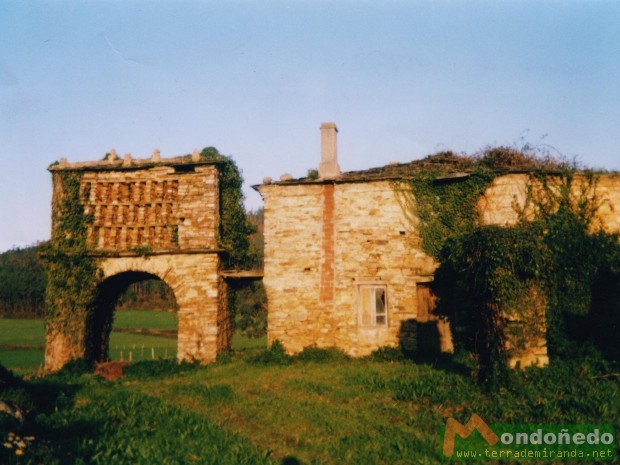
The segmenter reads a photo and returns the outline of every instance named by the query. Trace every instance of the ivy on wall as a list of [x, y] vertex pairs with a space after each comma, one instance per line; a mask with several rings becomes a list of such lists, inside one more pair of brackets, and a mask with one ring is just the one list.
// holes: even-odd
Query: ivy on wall
[[[547, 156], [539, 157], [531, 150], [527, 148], [523, 151], [508, 147], [490, 147], [477, 154], [471, 155], [461, 155], [450, 152], [441, 152], [427, 157], [419, 162], [419, 167], [404, 181], [397, 182], [394, 186], [400, 193], [399, 197], [406, 213], [421, 237], [423, 250], [436, 259], [447, 240], [456, 236], [469, 233], [480, 224], [478, 201], [497, 176], [516, 171], [538, 173], [554, 172], [566, 166], [564, 162]], [[412, 195], [402, 195], [407, 192]]]
[[93, 221], [92, 215], [85, 214], [84, 201], [82, 197], [80, 181], [82, 177], [82, 172], [76, 171], [53, 172], [54, 201], [51, 238], [44, 253], [49, 263], [49, 275], [46, 293], [46, 333], [53, 335], [62, 333], [77, 351], [84, 347], [88, 352], [87, 342], [88, 338], [86, 333], [93, 303], [96, 296], [96, 287], [99, 277], [97, 260], [88, 255], [87, 238], [88, 227]]
[[466, 234], [474, 229], [478, 224], [477, 201], [492, 182], [495, 174], [486, 168], [478, 166], [463, 179], [449, 177], [449, 173], [444, 170], [440, 170], [421, 173], [409, 181], [415, 201], [412, 206], [418, 219], [418, 227], [423, 249], [428, 254], [437, 258], [445, 242], [456, 234]]
[[616, 275], [617, 280], [620, 260], [619, 234], [606, 233], [597, 215], [601, 203], [596, 191], [600, 176], [590, 171], [567, 168], [551, 176], [544, 173], [531, 173], [526, 204], [520, 212], [522, 226], [531, 224], [543, 240], [548, 255], [547, 264], [543, 275], [549, 300], [547, 316], [548, 329], [547, 334], [550, 356], [558, 358], [575, 357], [585, 342], [596, 342], [608, 336], [610, 328], [599, 328], [593, 315], [602, 311], [600, 318], [607, 318], [606, 311], [592, 304], [607, 294], [613, 300], [611, 288], [597, 288], [603, 274]]
[[[529, 342], [540, 339], [544, 334], [543, 320], [546, 303], [543, 289], [539, 287], [547, 256], [542, 239], [533, 227], [520, 227], [479, 226], [466, 234], [449, 239], [438, 256], [441, 264], [436, 273], [433, 289], [439, 297], [438, 314], [451, 320], [455, 342], [475, 354], [479, 365], [478, 378], [480, 382], [492, 385], [506, 377], [507, 361], [512, 352], [523, 350]], [[543, 315], [535, 315], [538, 308]]]
[[[597, 175], [560, 161], [504, 148], [492, 148], [477, 156], [465, 157], [444, 153], [429, 157], [426, 162], [438, 158], [448, 162], [434, 166], [430, 163], [407, 179], [410, 196], [402, 196], [402, 182], [397, 184], [405, 211], [420, 235], [422, 249], [440, 262], [433, 287], [438, 297], [438, 313], [449, 318], [456, 329], [456, 342], [476, 354], [479, 364], [479, 381], [492, 384], [503, 377], [509, 350], [518, 350], [540, 337], [544, 328], [539, 322], [545, 318], [550, 356], [572, 356], [586, 339], [596, 337], [592, 329], [592, 301], [596, 300], [592, 290], [604, 272], [608, 276], [620, 267], [620, 249], [617, 235], [605, 233], [596, 219], [599, 202], [596, 195]], [[479, 199], [497, 176], [514, 171], [530, 173], [526, 205], [519, 211], [521, 222], [509, 228], [481, 225], [477, 206]], [[612, 306], [600, 311], [608, 313], [616, 307]], [[508, 330], [508, 322], [519, 322]], [[608, 335], [598, 340], [613, 340]]]

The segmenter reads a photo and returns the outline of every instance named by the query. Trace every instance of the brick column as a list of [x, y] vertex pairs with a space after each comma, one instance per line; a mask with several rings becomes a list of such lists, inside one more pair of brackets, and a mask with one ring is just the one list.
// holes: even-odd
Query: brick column
[[335, 205], [334, 196], [334, 184], [324, 184], [323, 201], [324, 203], [323, 208], [322, 243], [322, 251], [323, 259], [321, 265], [321, 276], [320, 299], [321, 303], [329, 303], [333, 302], [334, 296], [334, 209]]

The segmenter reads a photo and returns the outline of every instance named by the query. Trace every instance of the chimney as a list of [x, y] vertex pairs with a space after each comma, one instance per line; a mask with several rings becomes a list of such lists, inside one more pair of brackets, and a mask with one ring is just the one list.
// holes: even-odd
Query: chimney
[[331, 122], [327, 122], [321, 124], [321, 161], [319, 165], [319, 177], [325, 179], [333, 179], [339, 176], [340, 172], [340, 168], [338, 164], [337, 153], [337, 133], [338, 131], [335, 123]]

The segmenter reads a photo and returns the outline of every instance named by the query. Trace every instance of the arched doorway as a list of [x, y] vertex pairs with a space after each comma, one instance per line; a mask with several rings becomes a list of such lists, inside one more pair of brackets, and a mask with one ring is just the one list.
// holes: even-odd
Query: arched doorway
[[[115, 354], [111, 353], [110, 340], [118, 305], [123, 297], [128, 298], [128, 291], [138, 283], [155, 283], [167, 289], [166, 296], [171, 300], [170, 304], [176, 309], [177, 305], [174, 291], [160, 278], [156, 275], [141, 271], [125, 271], [107, 278], [98, 285], [96, 298], [90, 319], [87, 323], [87, 359], [96, 362], [102, 362], [119, 356], [119, 347], [113, 347]], [[125, 334], [122, 341], [131, 341], [131, 334], [145, 332], [150, 333], [149, 329], [133, 325], [122, 328]], [[130, 360], [134, 359], [131, 344], [127, 344], [127, 350], [120, 349], [120, 358], [125, 357]], [[144, 344], [142, 344], [135, 353], [140, 358], [144, 358]], [[147, 349], [154, 357], [156, 353], [155, 348], [152, 344]], [[176, 347], [176, 330], [174, 335]], [[133, 349], [136, 350], [136, 344], [133, 344]], [[142, 335], [141, 340], [146, 338]], [[152, 312], [141, 312], [147, 314]], [[161, 356], [161, 352], [156, 355]]]

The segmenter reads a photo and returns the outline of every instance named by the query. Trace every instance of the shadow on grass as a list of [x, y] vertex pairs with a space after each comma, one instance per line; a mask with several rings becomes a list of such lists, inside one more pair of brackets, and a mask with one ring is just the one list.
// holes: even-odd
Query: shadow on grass
[[[25, 412], [24, 422], [7, 421], [0, 417], [0, 435], [3, 441], [13, 442], [12, 448], [5, 446], [0, 449], [0, 463], [23, 463], [15, 459], [23, 458], [26, 463], [44, 463], [48, 465], [71, 463], [78, 463], [77, 459], [88, 460], [88, 452], [81, 446], [88, 440], [97, 438], [100, 433], [100, 425], [94, 421], [70, 418], [68, 414], [75, 406], [77, 393], [82, 389], [80, 374], [88, 371], [88, 367], [76, 361], [57, 373], [41, 378], [27, 381], [15, 376], [11, 379], [11, 392], [0, 391], [0, 398], [13, 395], [14, 403]], [[16, 453], [18, 449], [24, 455], [20, 458]]]
[[281, 465], [302, 465], [302, 461], [301, 463], [296, 457], [292, 456], [287, 456], [282, 460]]
[[411, 354], [409, 358], [417, 364], [423, 365], [427, 365], [435, 369], [450, 373], [456, 374], [461, 376], [470, 377], [474, 368], [459, 360], [459, 357], [448, 353], [440, 353], [436, 354], [432, 353], [417, 353], [415, 354]]
[[35, 463], [55, 464], [62, 465], [72, 463], [89, 463], [94, 451], [84, 445], [93, 443], [101, 438], [103, 429], [99, 421], [80, 419], [69, 419], [63, 414], [57, 415], [51, 414], [46, 416], [40, 415], [31, 433], [35, 437], [36, 445], [32, 452], [32, 458], [36, 459]]
[[418, 364], [427, 365], [439, 370], [464, 376], [469, 376], [474, 368], [464, 363], [464, 356], [450, 353], [441, 352], [441, 335], [436, 321], [420, 322], [412, 319], [401, 322], [401, 326], [399, 332], [399, 338], [400, 348], [404, 357]]

